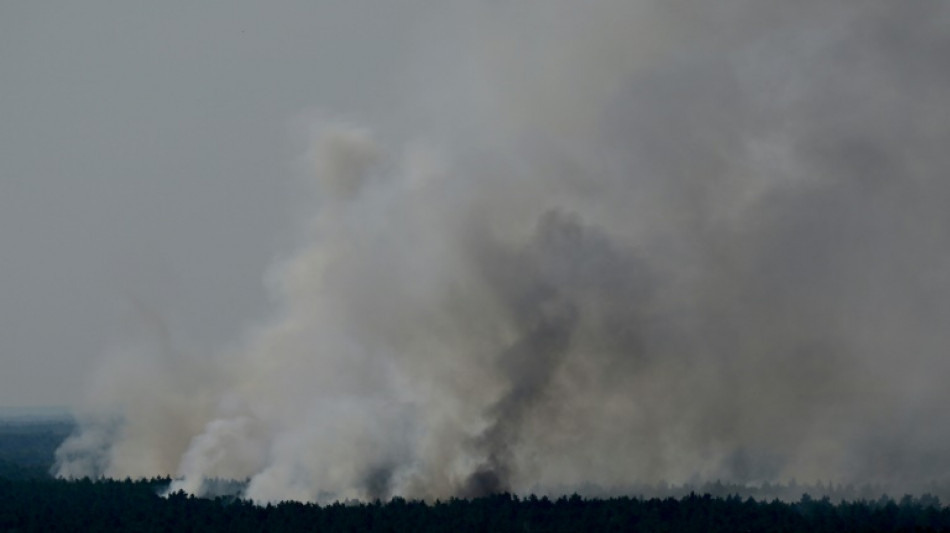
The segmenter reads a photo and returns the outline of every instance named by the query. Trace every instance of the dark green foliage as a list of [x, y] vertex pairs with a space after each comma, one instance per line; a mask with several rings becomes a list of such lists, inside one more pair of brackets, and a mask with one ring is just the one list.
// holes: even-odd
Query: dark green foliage
[[25, 466], [12, 462], [0, 459], [0, 478], [3, 478], [12, 480], [33, 479], [45, 478], [49, 476], [47, 469], [33, 466]]
[[30, 469], [48, 471], [53, 464], [55, 451], [62, 442], [69, 436], [76, 426], [70, 419], [0, 419], [0, 473], [5, 472], [3, 464], [13, 464]]
[[469, 500], [454, 499], [443, 502], [426, 503], [396, 498], [387, 503], [332, 504], [324, 506], [294, 502], [260, 506], [234, 498], [201, 499], [177, 493], [165, 498], [158, 495], [171, 481], [165, 477], [148, 480], [67, 481], [47, 479], [0, 480], [0, 531], [51, 531], [110, 530], [137, 531], [194, 531], [437, 532], [611, 532], [717, 532], [721, 531], [804, 532], [950, 531], [950, 508], [943, 508], [930, 497], [914, 498], [906, 496], [898, 502], [887, 499], [833, 504], [828, 498], [814, 499], [806, 495], [797, 503], [690, 494], [682, 498], [634, 498], [584, 499], [575, 495], [554, 500], [529, 496], [523, 499], [507, 494]]

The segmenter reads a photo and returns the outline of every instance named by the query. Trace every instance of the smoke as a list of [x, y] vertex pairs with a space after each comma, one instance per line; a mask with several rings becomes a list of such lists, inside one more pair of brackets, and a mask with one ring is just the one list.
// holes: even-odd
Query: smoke
[[950, 94], [950, 7], [940, 2], [603, 1], [459, 4], [432, 17], [432, 35], [411, 73], [421, 78], [412, 108], [432, 132], [379, 132], [330, 121], [319, 126], [310, 155], [319, 190], [299, 250], [275, 264], [267, 279], [280, 312], [219, 354], [178, 354], [169, 348], [119, 351], [97, 374], [91, 410], [121, 410], [121, 423], [91, 418], [57, 452], [56, 474], [66, 477], [176, 475], [174, 487], [202, 494], [205, 478], [249, 479], [245, 495], [258, 501], [467, 496], [497, 492], [722, 479], [743, 484], [782, 480], [885, 483], [910, 490], [950, 473], [950, 427], [946, 424], [950, 299]]

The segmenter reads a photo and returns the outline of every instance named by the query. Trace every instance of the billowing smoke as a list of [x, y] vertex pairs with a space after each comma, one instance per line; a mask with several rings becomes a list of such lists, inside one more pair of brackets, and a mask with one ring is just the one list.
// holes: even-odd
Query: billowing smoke
[[267, 274], [280, 313], [217, 354], [181, 354], [165, 347], [118, 351], [97, 375], [93, 404], [122, 418], [91, 417], [57, 452], [59, 476], [178, 476], [173, 488], [202, 494], [206, 478], [248, 479], [246, 495], [257, 500], [472, 496], [493, 492], [723, 479], [743, 483], [784, 480], [887, 483], [909, 489], [950, 474], [950, 386], [950, 21], [950, 4], [942, 1], [565, 1], [461, 2], [429, 16], [438, 39], [424, 42], [407, 106], [430, 131], [374, 131], [332, 121], [318, 126], [310, 155], [319, 187], [301, 247]]

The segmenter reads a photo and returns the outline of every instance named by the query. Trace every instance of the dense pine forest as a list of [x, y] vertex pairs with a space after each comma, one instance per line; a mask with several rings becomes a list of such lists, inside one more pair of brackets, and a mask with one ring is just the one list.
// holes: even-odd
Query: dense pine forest
[[[199, 499], [182, 493], [160, 496], [172, 479], [124, 480], [60, 480], [49, 477], [48, 470], [58, 440], [70, 429], [66, 422], [0, 423], [0, 531], [192, 531], [437, 532], [573, 532], [596, 531], [684, 532], [749, 531], [775, 532], [908, 531], [950, 531], [950, 507], [944, 507], [936, 495], [904, 496], [895, 500], [884, 495], [847, 500], [838, 498], [847, 493], [870, 493], [874, 488], [824, 487], [825, 496], [810, 496], [807, 491], [821, 490], [821, 486], [769, 485], [752, 488], [718, 483], [703, 486], [684, 494], [684, 487], [652, 490], [653, 496], [606, 496], [591, 499], [575, 495], [554, 498], [503, 494], [480, 498], [425, 502], [394, 498], [386, 502], [340, 502], [324, 505], [295, 502], [260, 505], [232, 496]], [[767, 493], [777, 494], [805, 490], [797, 500], [768, 499]]]
[[688, 532], [747, 531], [778, 532], [907, 531], [950, 531], [950, 508], [934, 506], [927, 498], [904, 497], [898, 502], [884, 498], [874, 501], [832, 503], [828, 498], [816, 499], [806, 495], [794, 503], [691, 494], [682, 498], [648, 498], [625, 497], [590, 500], [575, 496], [552, 499], [530, 496], [522, 498], [506, 494], [468, 500], [456, 499], [427, 503], [394, 498], [386, 503], [336, 503], [324, 506], [295, 502], [261, 506], [231, 497], [204, 499], [177, 493], [163, 498], [157, 494], [169, 483], [168, 479], [138, 480], [67, 481], [47, 479], [0, 479], [0, 531], [192, 531], [437, 532], [573, 532], [596, 531]]

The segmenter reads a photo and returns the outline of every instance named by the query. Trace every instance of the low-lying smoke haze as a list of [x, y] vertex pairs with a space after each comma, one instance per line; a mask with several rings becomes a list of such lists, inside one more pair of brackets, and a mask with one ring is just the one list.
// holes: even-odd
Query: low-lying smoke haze
[[56, 472], [60, 477], [177, 475], [173, 488], [201, 494], [205, 478], [250, 479], [245, 495], [256, 500], [474, 496], [497, 491], [537, 491], [720, 479], [740, 483], [787, 480], [885, 483], [910, 490], [950, 475], [950, 387], [950, 178], [950, 4], [940, 1], [542, 1], [484, 2], [473, 0], [432, 11], [416, 4], [418, 41], [399, 94], [400, 118], [385, 125], [334, 119], [351, 109], [330, 109], [313, 127], [306, 159], [313, 182], [312, 205], [296, 251], [276, 259], [266, 278], [277, 312], [215, 353], [184, 353], [159, 344], [114, 352], [95, 373], [80, 431], [59, 448]]

